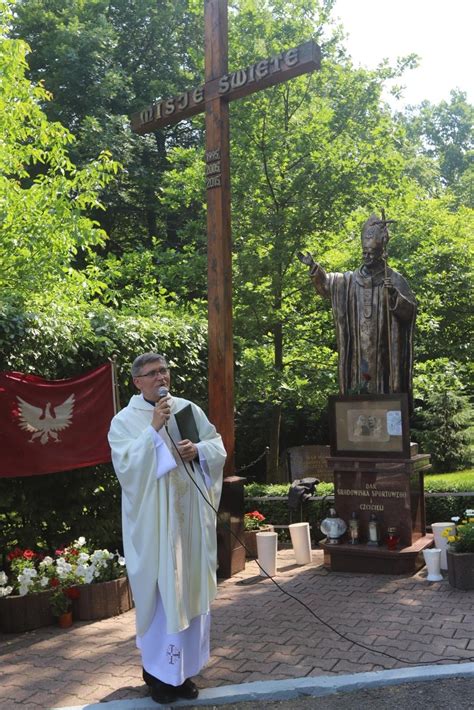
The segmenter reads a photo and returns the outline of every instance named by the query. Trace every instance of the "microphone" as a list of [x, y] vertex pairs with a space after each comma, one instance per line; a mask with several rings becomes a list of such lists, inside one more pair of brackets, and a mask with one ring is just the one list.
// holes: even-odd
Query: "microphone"
[[[158, 393], [159, 400], [163, 399], [163, 398], [167, 397], [167, 396], [169, 392], [168, 388], [165, 386], [160, 386]], [[166, 421], [165, 423], [165, 429], [168, 434], [168, 425]]]

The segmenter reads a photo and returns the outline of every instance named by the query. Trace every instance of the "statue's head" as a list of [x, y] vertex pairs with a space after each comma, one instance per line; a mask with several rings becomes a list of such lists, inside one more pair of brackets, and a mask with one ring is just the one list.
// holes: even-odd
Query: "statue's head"
[[386, 222], [376, 215], [372, 214], [363, 226], [361, 236], [363, 260], [365, 265], [369, 267], [373, 266], [381, 261], [385, 246], [389, 238]]

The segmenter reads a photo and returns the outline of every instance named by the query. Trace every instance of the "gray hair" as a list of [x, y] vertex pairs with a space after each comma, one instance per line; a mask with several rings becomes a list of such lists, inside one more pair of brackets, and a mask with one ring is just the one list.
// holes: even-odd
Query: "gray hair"
[[131, 369], [131, 374], [132, 378], [133, 378], [139, 375], [143, 367], [150, 363], [155, 362], [163, 362], [167, 367], [167, 362], [164, 356], [154, 352], [149, 352], [141, 355], [136, 358], [133, 363]]

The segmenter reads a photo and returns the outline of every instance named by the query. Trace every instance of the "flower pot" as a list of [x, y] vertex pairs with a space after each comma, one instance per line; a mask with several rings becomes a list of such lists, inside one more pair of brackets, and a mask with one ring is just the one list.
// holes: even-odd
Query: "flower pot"
[[449, 584], [453, 587], [464, 590], [470, 590], [474, 589], [474, 552], [464, 553], [460, 553], [452, 552], [448, 549], [447, 553], [448, 575]]
[[309, 523], [305, 522], [290, 524], [289, 528], [291, 540], [295, 554], [296, 564], [303, 565], [310, 563], [312, 558], [311, 555], [311, 544]]
[[257, 543], [256, 534], [259, 532], [273, 532], [274, 530], [273, 525], [266, 525], [254, 530], [250, 530], [244, 531], [243, 541], [245, 545], [246, 549], [246, 557], [249, 559], [256, 559], [258, 555], [257, 548]]
[[51, 595], [50, 591], [44, 591], [35, 593], [27, 594], [23, 596], [15, 595], [4, 597], [0, 597], [0, 631], [8, 633], [19, 633], [54, 624], [54, 619], [50, 604]]
[[427, 581], [442, 581], [443, 577], [440, 571], [441, 555], [441, 549], [432, 548], [423, 550], [423, 555], [424, 559], [427, 569], [428, 573], [427, 577]]
[[276, 573], [276, 567], [278, 540], [278, 536], [276, 532], [265, 532], [259, 531], [256, 536], [257, 542], [258, 561], [260, 565], [260, 575], [273, 577]]
[[79, 593], [79, 598], [73, 601], [73, 605], [74, 617], [79, 620], [92, 620], [106, 618], [118, 615], [131, 609], [133, 605], [129, 583], [127, 577], [122, 577], [115, 580], [81, 585], [77, 586]]
[[447, 561], [447, 546], [448, 542], [447, 538], [443, 536], [443, 532], [448, 528], [454, 536], [456, 528], [453, 522], [437, 522], [432, 524], [432, 530], [434, 537], [434, 544], [436, 548], [441, 550], [441, 558], [440, 567], [445, 570], [448, 568]]
[[72, 626], [73, 622], [73, 618], [72, 611], [68, 611], [59, 615], [58, 620], [58, 626], [61, 628], [68, 628]]

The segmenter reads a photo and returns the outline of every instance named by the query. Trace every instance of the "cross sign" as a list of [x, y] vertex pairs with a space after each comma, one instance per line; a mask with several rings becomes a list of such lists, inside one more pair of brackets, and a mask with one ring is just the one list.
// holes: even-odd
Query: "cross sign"
[[169, 664], [174, 665], [174, 661], [175, 659], [179, 659], [181, 656], [181, 651], [176, 648], [173, 644], [169, 644], [167, 651], [167, 654], [169, 658]]
[[228, 33], [227, 0], [205, 0], [205, 84], [174, 97], [154, 103], [148, 108], [131, 116], [132, 130], [140, 134], [152, 132], [205, 111], [208, 257], [208, 337], [209, 359], [209, 417], [223, 438], [227, 452], [226, 473], [233, 473], [234, 461], [234, 406], [231, 260], [232, 250], [230, 210], [229, 106], [229, 102], [294, 77], [320, 68], [320, 48], [312, 40], [267, 59], [260, 60], [243, 69], [228, 73]]

